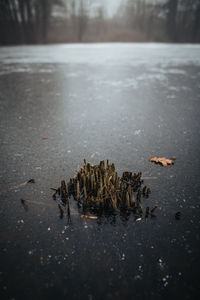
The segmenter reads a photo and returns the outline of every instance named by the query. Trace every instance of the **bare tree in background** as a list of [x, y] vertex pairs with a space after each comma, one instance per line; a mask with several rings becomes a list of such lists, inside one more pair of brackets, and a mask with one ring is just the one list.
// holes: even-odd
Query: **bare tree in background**
[[1, 43], [33, 43], [40, 42], [47, 43], [47, 37], [48, 23], [51, 12], [52, 6], [54, 3], [61, 4], [62, 1], [56, 0], [0, 0], [0, 23], [1, 27], [0, 29], [1, 39]]
[[193, 41], [196, 42], [200, 42], [200, 0], [197, 0], [195, 4], [196, 4], [195, 11], [195, 15], [193, 29]]
[[76, 2], [75, 0], [71, 0], [70, 4], [70, 8], [68, 9], [70, 9], [71, 17], [71, 22], [73, 30], [73, 31], [76, 30]]
[[167, 0], [167, 3], [165, 4], [166, 10], [167, 8], [166, 19], [166, 24], [167, 34], [170, 40], [174, 42], [177, 40], [177, 16], [178, 4], [178, 0]]
[[46, 43], [47, 41], [47, 31], [49, 18], [52, 6], [52, 2], [51, 0], [49, 4], [49, 1], [47, 0], [40, 0], [39, 3], [40, 3], [41, 11], [41, 25], [42, 39], [43, 43]]
[[98, 7], [97, 11], [97, 15], [95, 20], [96, 24], [96, 29], [97, 35], [98, 33], [101, 37], [101, 35], [104, 30], [105, 21], [105, 17], [104, 10], [102, 6]]
[[78, 37], [78, 41], [82, 42], [83, 36], [86, 30], [88, 21], [87, 10], [85, 4], [83, 0], [80, 0], [79, 8], [78, 13], [77, 21]]

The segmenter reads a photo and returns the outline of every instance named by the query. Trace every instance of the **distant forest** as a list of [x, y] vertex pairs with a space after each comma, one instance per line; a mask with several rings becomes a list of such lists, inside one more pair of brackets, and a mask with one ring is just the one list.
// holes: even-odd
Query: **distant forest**
[[123, 0], [114, 15], [109, 16], [101, 1], [95, 0], [0, 0], [0, 45], [25, 44], [58, 43], [83, 42], [138, 42], [153, 41], [157, 42], [200, 43], [200, 0]]

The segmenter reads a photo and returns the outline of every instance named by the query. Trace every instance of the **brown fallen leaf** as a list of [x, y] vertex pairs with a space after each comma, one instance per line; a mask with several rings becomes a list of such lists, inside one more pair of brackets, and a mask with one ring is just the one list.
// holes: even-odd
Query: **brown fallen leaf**
[[91, 219], [95, 220], [98, 219], [98, 216], [82, 215], [81, 216], [82, 218]]
[[170, 159], [168, 159], [164, 157], [158, 158], [159, 157], [154, 157], [149, 159], [151, 160], [149, 161], [153, 162], [158, 163], [165, 167], [169, 165], [173, 165], [174, 163], [174, 161]]
[[43, 136], [42, 139], [43, 140], [47, 140], [49, 138], [47, 136]]

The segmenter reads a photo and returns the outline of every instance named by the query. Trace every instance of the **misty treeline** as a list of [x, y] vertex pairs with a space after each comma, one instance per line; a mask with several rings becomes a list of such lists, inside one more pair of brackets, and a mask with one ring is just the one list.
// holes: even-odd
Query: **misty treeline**
[[172, 42], [200, 42], [200, 0], [122, 0], [117, 10], [111, 17], [108, 13], [105, 6], [101, 0], [0, 0], [0, 44], [34, 44], [45, 43], [68, 42], [94, 42], [119, 41], [132, 42], [149, 41]]
[[17, 43], [34, 43], [47, 42], [47, 38], [49, 23], [49, 18], [51, 17], [53, 4], [61, 1], [45, 0], [0, 0], [0, 40], [2, 44]]
[[127, 0], [124, 11], [122, 14], [122, 22], [125, 22], [126, 26], [137, 32], [134, 34], [139, 34], [140, 38], [145, 40], [167, 42], [200, 42], [200, 0], [157, 0], [152, 1], [138, 0]]

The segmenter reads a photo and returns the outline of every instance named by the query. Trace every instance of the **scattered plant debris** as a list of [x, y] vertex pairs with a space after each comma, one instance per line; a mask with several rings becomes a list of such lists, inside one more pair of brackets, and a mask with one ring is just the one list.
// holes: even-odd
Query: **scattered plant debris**
[[149, 207], [146, 207], [145, 219], [146, 218], [148, 218], [150, 210]]
[[176, 156], [172, 156], [171, 160], [175, 161], [176, 160]]
[[35, 179], [31, 179], [26, 182], [28, 183], [35, 183]]
[[[54, 192], [53, 199], [59, 201], [60, 216], [63, 217], [63, 206], [67, 211], [67, 215], [70, 216], [70, 200], [74, 199], [77, 203], [78, 208], [82, 210], [82, 218], [93, 219], [97, 219], [103, 213], [115, 213], [120, 211], [126, 214], [130, 214], [131, 210], [135, 215], [138, 222], [143, 214], [142, 197], [148, 197], [151, 192], [150, 188], [143, 186], [142, 173], [123, 172], [122, 176], [120, 178], [115, 169], [115, 165], [107, 160], [106, 166], [104, 161], [101, 161], [99, 165], [92, 165], [84, 160], [84, 164], [77, 173], [74, 178], [71, 178], [67, 184], [63, 179], [61, 182], [61, 186], [58, 188], [51, 188]], [[151, 210], [148, 206], [144, 211], [145, 217], [152, 216], [157, 206], [154, 206]]]
[[28, 211], [28, 205], [26, 200], [22, 198], [20, 200], [23, 207], [25, 211]]
[[175, 218], [176, 220], [180, 220], [181, 214], [180, 210], [179, 212], [178, 210], [175, 214]]
[[168, 159], [164, 157], [159, 158], [157, 157], [152, 157], [154, 158], [150, 158], [151, 163], [152, 162], [155, 162], [156, 164], [160, 164], [165, 167], [169, 166], [167, 165], [172, 165], [174, 164], [174, 160], [172, 159]]
[[58, 206], [60, 214], [60, 218], [62, 219], [64, 215], [64, 210], [61, 205], [62, 204], [58, 204]]
[[151, 210], [151, 214], [155, 213], [154, 212], [158, 207], [156, 204]]

